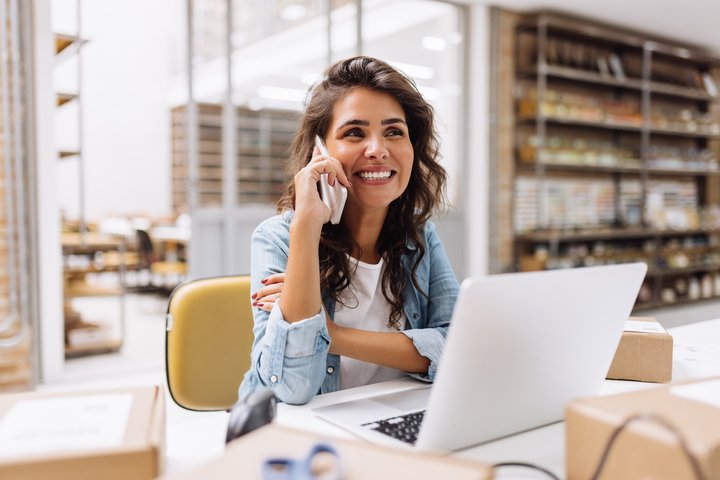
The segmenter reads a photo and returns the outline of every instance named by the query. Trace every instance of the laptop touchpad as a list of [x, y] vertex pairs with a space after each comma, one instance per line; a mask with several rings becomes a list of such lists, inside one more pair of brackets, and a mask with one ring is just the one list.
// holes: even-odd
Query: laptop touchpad
[[407, 411], [420, 410], [426, 408], [430, 392], [430, 386], [416, 389], [414, 389], [407, 391], [403, 391], [371, 398], [369, 400], [379, 403], [385, 406], [397, 409], [403, 411]]

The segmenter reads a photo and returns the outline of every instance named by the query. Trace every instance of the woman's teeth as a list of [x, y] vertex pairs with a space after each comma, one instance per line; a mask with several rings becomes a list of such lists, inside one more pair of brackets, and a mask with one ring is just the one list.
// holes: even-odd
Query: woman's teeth
[[362, 179], [371, 180], [388, 179], [391, 175], [391, 171], [386, 171], [382, 172], [361, 172], [358, 174]]

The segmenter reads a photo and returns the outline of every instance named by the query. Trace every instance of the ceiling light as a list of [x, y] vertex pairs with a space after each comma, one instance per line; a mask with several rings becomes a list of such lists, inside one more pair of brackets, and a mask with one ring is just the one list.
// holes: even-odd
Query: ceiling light
[[301, 103], [304, 101], [306, 92], [301, 89], [286, 88], [282, 87], [268, 86], [260, 86], [257, 90], [257, 95], [261, 98], [272, 100], [277, 100], [289, 102], [297, 102]]
[[301, 74], [300, 79], [303, 84], [308, 86], [308, 87], [315, 84], [315, 83], [323, 77], [320, 73], [315, 73], [308, 72]]
[[462, 42], [463, 37], [461, 33], [459, 32], [451, 32], [448, 36], [448, 42], [453, 45], [456, 45]]
[[422, 46], [429, 50], [438, 51], [442, 51], [447, 47], [447, 42], [443, 39], [438, 37], [430, 36], [426, 36], [422, 38]]
[[432, 68], [425, 66], [391, 61], [390, 64], [396, 68], [400, 70], [410, 77], [416, 79], [427, 80], [431, 79], [434, 75], [434, 71]]
[[289, 22], [293, 22], [301, 19], [305, 17], [307, 13], [307, 8], [305, 5], [297, 3], [292, 3], [283, 7], [280, 11], [280, 17], [284, 20]]

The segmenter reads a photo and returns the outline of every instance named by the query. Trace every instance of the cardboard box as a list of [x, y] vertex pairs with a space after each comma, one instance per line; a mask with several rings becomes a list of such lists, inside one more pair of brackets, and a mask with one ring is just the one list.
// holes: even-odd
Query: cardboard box
[[421, 454], [377, 446], [366, 442], [324, 438], [319, 435], [270, 424], [229, 443], [224, 455], [204, 465], [170, 477], [174, 480], [207, 479], [262, 479], [262, 466], [265, 460], [272, 458], [304, 458], [315, 443], [319, 441], [330, 443], [337, 451], [341, 460], [342, 476], [344, 480], [387, 478], [406, 478], [415, 480], [448, 478], [455, 480], [479, 480], [492, 478], [492, 471], [489, 466], [475, 461], [425, 453]]
[[671, 382], [672, 375], [673, 339], [667, 332], [653, 317], [630, 317], [627, 322], [612, 363], [607, 375], [607, 379], [632, 380], [648, 382], [664, 383]]
[[0, 395], [0, 478], [7, 480], [21, 479], [86, 480], [102, 478], [106, 480], [151, 479], [161, 474], [164, 466], [165, 410], [163, 389], [159, 385], [135, 388], [54, 393], [34, 392], [18, 394]]
[[[566, 475], [568, 480], [592, 478], [613, 432], [633, 415], [653, 416], [672, 426], [683, 439], [690, 453], [696, 460], [704, 479], [720, 479], [720, 380], [720, 376], [704, 380], [659, 386], [631, 393], [577, 400], [571, 403], [566, 410], [565, 437], [566, 447]], [[599, 480], [616, 480], [645, 478], [675, 480], [696, 479], [689, 459], [681, 447], [676, 433], [651, 418], [640, 418], [629, 422], [617, 436], [615, 443], [609, 452]]]

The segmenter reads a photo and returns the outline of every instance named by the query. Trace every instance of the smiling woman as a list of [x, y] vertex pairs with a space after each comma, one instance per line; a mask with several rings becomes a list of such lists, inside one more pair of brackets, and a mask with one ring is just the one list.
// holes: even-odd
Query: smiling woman
[[[407, 77], [383, 61], [369, 57], [354, 57], [331, 66], [312, 92], [293, 143], [289, 166], [292, 178], [278, 204], [279, 214], [260, 224], [252, 238], [252, 284], [255, 321], [252, 365], [239, 389], [242, 398], [262, 386], [271, 387], [279, 399], [291, 403], [305, 403], [316, 394], [385, 380], [408, 374], [430, 382], [434, 378], [459, 285], [429, 217], [444, 204], [446, 174], [439, 161], [433, 110]], [[329, 224], [330, 212], [318, 194], [318, 184], [326, 173], [330, 183], [340, 182], [349, 192], [339, 225]], [[313, 144], [316, 134], [324, 138], [329, 150], [326, 156]]]

